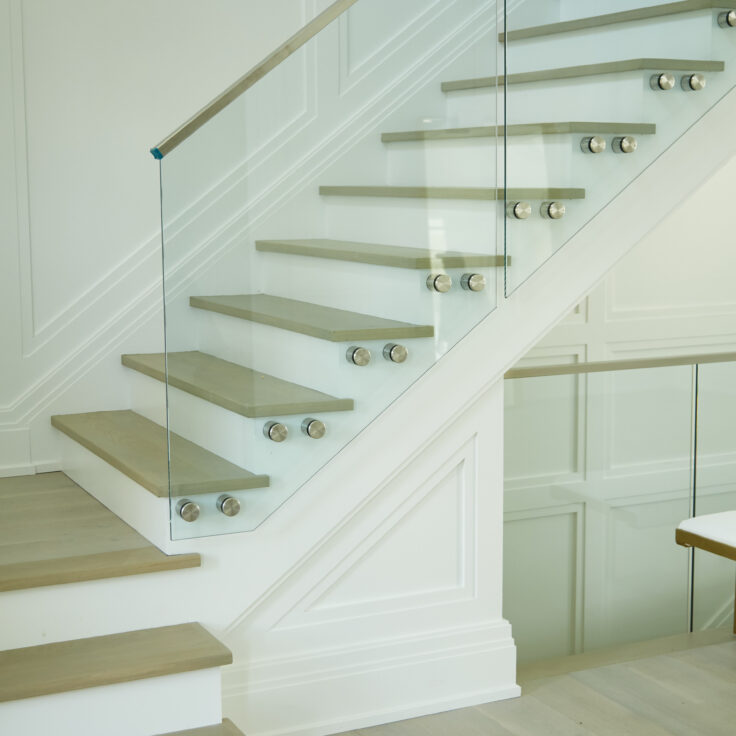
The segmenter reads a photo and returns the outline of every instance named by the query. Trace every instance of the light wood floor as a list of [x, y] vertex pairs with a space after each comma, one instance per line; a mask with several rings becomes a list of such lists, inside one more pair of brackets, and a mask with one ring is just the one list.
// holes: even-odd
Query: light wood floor
[[167, 556], [121, 520], [61, 472], [35, 475], [0, 479], [0, 592], [42, 586], [194, 567], [200, 564], [199, 554]]
[[[713, 638], [727, 639], [722, 643], [687, 648], [687, 638], [664, 640], [663, 653], [636, 659], [582, 669], [575, 669], [586, 660], [574, 657], [566, 658], [572, 671], [544, 677], [544, 667], [528, 671], [526, 682], [522, 681], [523, 696], [519, 698], [351, 732], [344, 736], [736, 736], [736, 638], [725, 631], [708, 634]], [[559, 662], [550, 669], [560, 671], [564, 666]]]

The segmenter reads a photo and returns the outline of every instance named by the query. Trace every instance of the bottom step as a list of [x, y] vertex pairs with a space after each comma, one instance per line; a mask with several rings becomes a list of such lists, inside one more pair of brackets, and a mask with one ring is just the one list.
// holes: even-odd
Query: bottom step
[[224, 719], [221, 724], [192, 729], [190, 730], [175, 732], [159, 735], [162, 736], [245, 736], [229, 719]]
[[40, 645], [0, 652], [0, 735], [25, 734], [29, 736], [139, 736], [180, 731], [195, 725], [217, 722], [222, 718], [221, 666], [232, 663], [232, 656], [228, 649], [198, 624], [192, 623]]

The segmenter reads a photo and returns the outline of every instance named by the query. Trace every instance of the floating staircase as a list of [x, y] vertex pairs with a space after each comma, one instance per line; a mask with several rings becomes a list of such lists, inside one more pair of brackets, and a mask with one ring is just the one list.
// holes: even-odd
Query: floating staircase
[[[169, 495], [174, 538], [253, 529], [499, 304], [498, 290], [510, 294], [733, 86], [725, 71], [735, 55], [730, 15], [717, 4], [690, 0], [516, 29], [486, 37], [507, 44], [504, 75], [483, 42], [459, 55], [440, 80], [427, 83], [421, 101], [445, 109], [445, 118], [430, 118], [410, 100], [396, 100], [392, 112], [300, 193], [320, 215], [316, 225], [287, 202], [246, 245], [251, 271], [239, 278], [236, 257], [215, 259], [210, 267], [183, 282], [178, 268], [166, 274], [168, 352], [122, 355], [137, 398], [132, 411], [53, 417], [55, 427], [159, 498]], [[153, 152], [162, 159], [164, 246], [168, 258], [174, 214], [167, 211], [166, 150], [181, 145], [179, 159], [195, 170], [207, 132], [191, 155], [186, 146], [202, 123], [193, 122]], [[641, 56], [643, 34], [622, 35], [666, 20], [672, 37], [658, 38], [651, 56]], [[601, 34], [569, 64], [570, 34]], [[239, 518], [211, 515], [224, 492], [241, 511]], [[167, 386], [168, 408], [152, 408], [150, 379]], [[425, 128], [392, 128], [391, 121], [409, 118], [431, 121]], [[204, 512], [181, 523], [181, 499]], [[170, 467], [155, 458], [166, 449], [166, 423], [171, 432]], [[493, 165], [502, 140], [506, 152], [497, 176]], [[503, 254], [493, 246], [496, 232], [504, 232]], [[231, 97], [216, 104], [225, 120]], [[471, 68], [485, 73], [452, 75]], [[547, 65], [538, 65], [542, 48]]]
[[[205, 144], [185, 148], [199, 127], [191, 122], [153, 152], [162, 165], [166, 303], [166, 349], [122, 355], [131, 399], [97, 411], [52, 416], [68, 474], [108, 508], [104, 508], [62, 475], [34, 493], [59, 503], [66, 517], [84, 521], [84, 534], [59, 526], [53, 554], [34, 541], [38, 528], [50, 536], [51, 516], [35, 530], [24, 532], [24, 480], [0, 488], [19, 508], [10, 515], [15, 531], [0, 567], [0, 591], [199, 566], [199, 554], [166, 555], [175, 540], [254, 530], [270, 515], [522, 284], [734, 85], [729, 76], [736, 36], [722, 23], [721, 5], [692, 0], [511, 31], [500, 38], [509, 44], [508, 75], [499, 74], [495, 53], [487, 54], [488, 34], [467, 48], [455, 48], [440, 79], [432, 79], [413, 97], [394, 99], [363, 137], [321, 168], [318, 178], [277, 182], [288, 194], [252, 219], [237, 192], [186, 191], [184, 171], [196, 173]], [[0, 652], [0, 704], [206, 671], [206, 688], [219, 699], [219, 667], [231, 661], [229, 652], [196, 623]], [[694, 15], [713, 53], [690, 59], [674, 35], [668, 53], [682, 53], [683, 58], [631, 56], [646, 49], [626, 47], [625, 59], [566, 61], [564, 38], [541, 54], [534, 43], [554, 44], [560, 34], [607, 31], [627, 24]], [[190, 712], [167, 733], [195, 736], [230, 736], [241, 732], [222, 718], [218, 708]], [[232, 194], [231, 208], [209, 229], [186, 222], [187, 206], [216, 199], [220, 206]], [[168, 150], [182, 144], [171, 164], [180, 177], [171, 205], [167, 198]], [[222, 182], [235, 161], [251, 161], [239, 140], [225, 154]], [[221, 251], [206, 251], [224, 222], [238, 232]], [[174, 689], [193, 708], [185, 689], [163, 687], [156, 719], [166, 707], [175, 708]], [[20, 713], [0, 707], [0, 725], [13, 724], [8, 733], [19, 733]], [[89, 733], [130, 736], [99, 721]], [[621, 56], [608, 40], [597, 53]], [[277, 57], [272, 57], [258, 78], [278, 86], [266, 73]], [[121, 702], [111, 691], [109, 707]]]

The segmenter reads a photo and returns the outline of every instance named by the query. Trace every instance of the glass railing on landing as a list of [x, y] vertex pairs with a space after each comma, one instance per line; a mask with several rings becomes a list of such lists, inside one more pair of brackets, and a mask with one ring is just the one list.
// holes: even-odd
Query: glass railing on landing
[[[147, 380], [167, 383], [172, 537], [179, 538], [252, 530], [260, 524], [494, 308], [504, 279], [498, 212], [504, 197], [498, 172], [497, 95], [478, 96], [471, 114], [490, 131], [479, 138], [445, 134], [465, 124], [464, 114], [441, 86], [446, 80], [499, 74], [497, 2], [485, 0], [428, 3], [424, 0], [341, 0], [200, 114], [152, 150], [160, 160], [166, 327], [166, 354], [126, 355], [125, 364]], [[190, 443], [209, 453], [195, 462]]]
[[693, 631], [730, 627], [734, 610], [732, 561], [698, 550], [687, 550], [675, 544], [675, 528], [687, 518], [736, 508], [736, 353], [550, 366], [534, 364], [508, 372], [506, 383], [505, 439], [504, 616], [512, 622], [521, 663], [580, 653]]
[[736, 4], [699, 0], [675, 2], [585, 0], [509, 2], [507, 33], [498, 40], [506, 45], [506, 78], [457, 80], [445, 86], [460, 109], [471, 106], [484, 89], [505, 82], [505, 128], [507, 197], [506, 242], [506, 294], [510, 294], [735, 86], [733, 67], [736, 57]]

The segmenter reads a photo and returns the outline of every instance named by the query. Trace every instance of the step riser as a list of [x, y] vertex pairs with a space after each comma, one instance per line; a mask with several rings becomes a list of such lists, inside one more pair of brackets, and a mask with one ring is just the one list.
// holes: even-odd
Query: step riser
[[[449, 326], [446, 321], [438, 320], [436, 316], [447, 314], [459, 320], [465, 311], [481, 314], [486, 311], [488, 302], [495, 303], [493, 291], [497, 268], [475, 267], [464, 269], [450, 269], [438, 268], [414, 271], [323, 259], [274, 255], [264, 261], [263, 278], [269, 293], [295, 297], [307, 301], [315, 301], [348, 310], [359, 309], [370, 314], [420, 325], [434, 325], [436, 342], [446, 339], [445, 332]], [[447, 273], [453, 278], [453, 286], [449, 293], [441, 294], [427, 289], [427, 277], [433, 273]], [[466, 271], [485, 275], [487, 286], [485, 291], [474, 293], [461, 289], [462, 276]], [[485, 242], [489, 253], [496, 246], [488, 237]], [[408, 342], [410, 338], [387, 338], [387, 341]], [[434, 338], [415, 338], [432, 342]]]
[[169, 503], [167, 498], [159, 498], [66, 435], [59, 433], [59, 445], [61, 449], [62, 467], [66, 474], [118, 516], [164, 552], [175, 553], [171, 545], [168, 522], [169, 512]]
[[[219, 314], [203, 314], [198, 321], [200, 349], [230, 361], [251, 366], [265, 373], [358, 402], [371, 399], [376, 389], [386, 381], [403, 381], [402, 377], [413, 370], [412, 365], [427, 366], [459, 339], [476, 323], [495, 308], [496, 274], [490, 269], [472, 269], [487, 277], [487, 288], [479, 293], [465, 291], [460, 286], [462, 271], [448, 270], [455, 283], [452, 291], [430, 300], [435, 310], [425, 315], [427, 323], [435, 322], [437, 335], [433, 338], [419, 338], [368, 340], [335, 343]], [[371, 364], [359, 368], [348, 362], [345, 354], [352, 344], [368, 348], [372, 354]], [[392, 364], [383, 357], [383, 348], [390, 343], [397, 343], [409, 348], [409, 360], [402, 364]], [[423, 289], [431, 297], [425, 283]]]
[[[217, 349], [221, 357], [241, 364], [256, 365], [258, 370], [323, 391], [331, 391], [333, 395], [353, 399], [356, 403], [369, 398], [382, 383], [405, 375], [413, 364], [430, 362], [435, 354], [436, 344], [433, 338], [418, 338], [401, 340], [360, 340], [354, 344], [371, 349], [372, 359], [368, 366], [359, 367], [347, 362], [346, 353], [352, 343], [334, 343], [266, 326], [249, 323], [234, 318], [211, 315], [212, 329], [208, 329], [206, 318], [201, 324], [200, 340], [203, 349], [210, 348]], [[409, 348], [410, 358], [403, 364], [391, 364], [382, 357], [383, 347], [393, 341]], [[349, 412], [326, 412], [330, 417]]]
[[495, 240], [498, 215], [504, 208], [497, 202], [397, 199], [357, 197], [328, 197], [327, 202], [327, 232], [330, 238], [354, 240], [357, 232], [361, 241], [376, 242], [401, 243], [415, 247], [434, 247], [440, 249], [488, 252]]
[[[412, 355], [411, 361], [399, 366], [377, 364], [354, 370], [363, 372], [353, 387], [360, 387], [363, 398], [355, 401], [361, 408], [353, 412], [315, 413], [328, 427], [327, 435], [319, 440], [310, 439], [301, 432], [300, 425], [306, 415], [273, 416], [261, 419], [250, 419], [175, 388], [169, 390], [169, 411], [173, 429], [206, 448], [231, 461], [271, 475], [271, 488], [265, 490], [266, 494], [271, 493], [277, 478], [284, 475], [285, 465], [309, 462], [317, 455], [323, 460], [327, 459], [361, 428], [374, 411], [387, 403], [395, 395], [410, 385], [423, 371], [430, 356]], [[155, 380], [139, 374], [131, 377], [132, 403], [137, 406], [151, 404], [150, 395]], [[263, 425], [270, 420], [280, 421], [290, 429], [286, 442], [278, 443], [268, 440], [263, 433]], [[243, 498], [252, 498], [261, 491], [243, 491]], [[150, 418], [160, 421], [164, 419], [162, 409]]]
[[[597, 187], [612, 174], [620, 173], [627, 182], [640, 167], [642, 160], [651, 160], [651, 151], [657, 146], [653, 136], [635, 135], [640, 145], [635, 155], [627, 156], [614, 155], [611, 143], [615, 135], [603, 134], [608, 149], [600, 155], [586, 155], [581, 151], [580, 142], [587, 134], [576, 134], [509, 137], [507, 145], [507, 163], [510, 187], [535, 185], [546, 186], [584, 184], [589, 190], [593, 181]], [[492, 186], [496, 178], [495, 157], [492, 150], [496, 139], [480, 139], [475, 144], [467, 141], [393, 144], [396, 150], [392, 152], [391, 184], [404, 185], [416, 180], [417, 171], [430, 186], [449, 180], [453, 185]], [[594, 127], [588, 135], [596, 134]]]
[[149, 736], [212, 724], [221, 720], [221, 675], [219, 667], [205, 670], [149, 679], [9, 702], [0, 704], [0, 729], [3, 734], [26, 734], [35, 736], [50, 733], [55, 736]]

